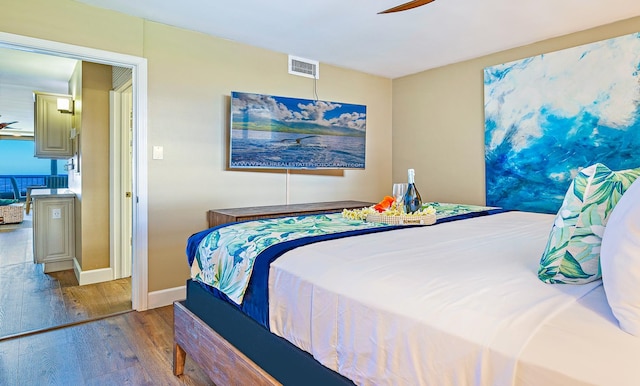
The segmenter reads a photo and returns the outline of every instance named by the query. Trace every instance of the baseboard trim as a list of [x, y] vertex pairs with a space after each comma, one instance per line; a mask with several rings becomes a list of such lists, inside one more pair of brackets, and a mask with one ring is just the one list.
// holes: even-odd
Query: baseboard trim
[[151, 309], [165, 306], [173, 304], [174, 301], [183, 300], [186, 298], [186, 286], [181, 286], [157, 291], [149, 292], [148, 295], [148, 309]]
[[78, 281], [79, 285], [83, 285], [92, 284], [109, 281], [113, 280], [114, 276], [113, 269], [111, 268], [104, 268], [92, 270], [82, 271], [77, 259], [75, 257], [73, 261], [74, 265], [73, 267], [75, 275]]
[[58, 271], [67, 270], [73, 268], [73, 266], [74, 262], [70, 260], [63, 260], [65, 261], [49, 262], [43, 263], [43, 269], [44, 273], [56, 272]]

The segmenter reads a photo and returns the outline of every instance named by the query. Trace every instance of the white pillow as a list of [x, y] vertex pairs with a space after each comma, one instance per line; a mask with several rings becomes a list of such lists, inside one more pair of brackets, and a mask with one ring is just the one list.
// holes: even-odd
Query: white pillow
[[611, 214], [602, 239], [600, 260], [603, 284], [608, 302], [622, 330], [636, 336], [640, 336], [640, 179], [637, 179], [623, 195], [613, 210]]

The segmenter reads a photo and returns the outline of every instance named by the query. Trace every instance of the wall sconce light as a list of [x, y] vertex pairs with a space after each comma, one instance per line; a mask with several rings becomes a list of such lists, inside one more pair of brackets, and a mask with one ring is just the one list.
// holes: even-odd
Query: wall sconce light
[[63, 113], [73, 114], [74, 106], [74, 102], [72, 98], [70, 97], [58, 97], [57, 100], [57, 110]]

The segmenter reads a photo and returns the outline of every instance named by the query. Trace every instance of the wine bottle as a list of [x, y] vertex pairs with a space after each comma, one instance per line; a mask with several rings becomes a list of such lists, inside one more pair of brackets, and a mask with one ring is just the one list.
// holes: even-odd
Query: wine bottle
[[415, 173], [414, 169], [408, 169], [408, 184], [406, 193], [404, 197], [404, 208], [406, 213], [411, 213], [417, 211], [421, 209], [422, 203], [421, 197], [415, 184]]

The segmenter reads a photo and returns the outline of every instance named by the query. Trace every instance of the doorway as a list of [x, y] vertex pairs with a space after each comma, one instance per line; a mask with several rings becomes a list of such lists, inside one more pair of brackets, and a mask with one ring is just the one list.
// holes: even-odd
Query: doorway
[[[147, 171], [146, 148], [147, 144], [146, 117], [147, 93], [146, 87], [147, 81], [147, 68], [146, 59], [138, 57], [60, 43], [5, 33], [0, 33], [0, 47], [21, 51], [26, 51], [69, 58], [131, 69], [132, 77], [130, 96], [132, 104], [131, 115], [131, 131], [132, 135], [131, 148], [131, 163], [132, 167], [130, 192], [131, 198], [130, 203], [132, 236], [130, 241], [125, 241], [131, 246], [131, 296], [132, 308], [139, 311], [146, 310], [147, 306], [148, 288], [147, 273], [148, 269], [147, 260]], [[126, 187], [119, 193], [126, 194]]]

